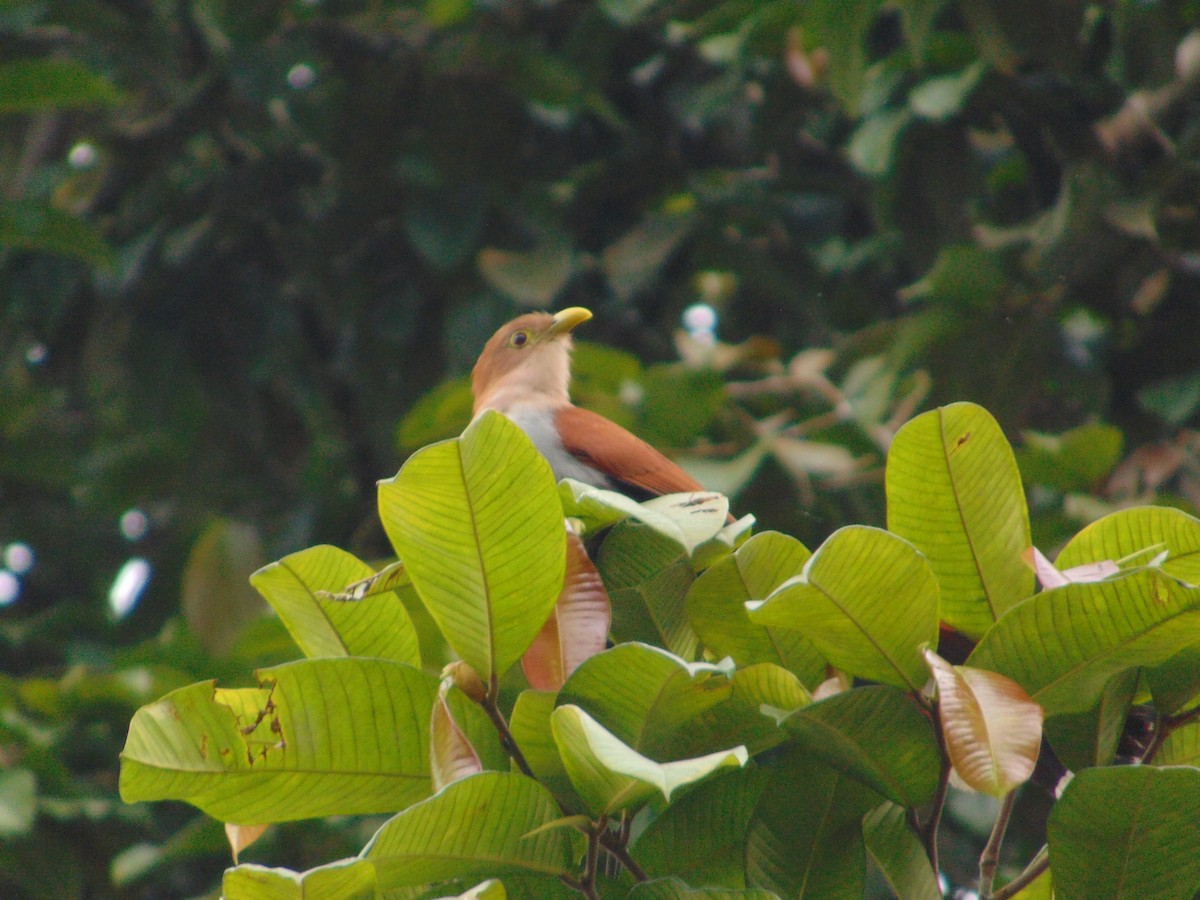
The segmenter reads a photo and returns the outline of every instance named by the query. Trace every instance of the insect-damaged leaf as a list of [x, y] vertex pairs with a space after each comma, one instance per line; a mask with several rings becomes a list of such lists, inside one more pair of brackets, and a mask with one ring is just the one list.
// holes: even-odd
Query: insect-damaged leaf
[[329, 815], [393, 811], [428, 795], [430, 788], [429, 720], [438, 685], [435, 678], [404, 665], [377, 659], [345, 658], [302, 661], [258, 672], [260, 688], [215, 689], [212, 682], [201, 682], [172, 692], [135, 713], [122, 756], [120, 791], [125, 802], [171, 799], [187, 801], [221, 821], [266, 823]]

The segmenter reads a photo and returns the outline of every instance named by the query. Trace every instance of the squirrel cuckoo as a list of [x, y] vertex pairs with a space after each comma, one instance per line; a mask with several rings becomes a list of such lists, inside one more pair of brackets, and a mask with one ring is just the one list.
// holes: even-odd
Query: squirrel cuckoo
[[474, 416], [486, 410], [498, 410], [521, 427], [549, 463], [557, 480], [568, 477], [601, 488], [616, 490], [639, 500], [668, 493], [704, 490], [700, 484], [670, 459], [617, 424], [596, 413], [574, 406], [569, 399], [571, 330], [592, 317], [590, 310], [573, 306], [556, 313], [528, 313], [501, 327], [487, 342], [473, 370]]

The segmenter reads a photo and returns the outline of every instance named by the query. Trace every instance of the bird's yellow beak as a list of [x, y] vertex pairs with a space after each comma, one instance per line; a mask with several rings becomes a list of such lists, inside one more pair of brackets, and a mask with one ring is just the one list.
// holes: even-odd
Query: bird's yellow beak
[[581, 307], [571, 307], [560, 311], [554, 315], [549, 329], [547, 333], [549, 337], [553, 337], [570, 332], [577, 326], [592, 318], [592, 313], [588, 309]]

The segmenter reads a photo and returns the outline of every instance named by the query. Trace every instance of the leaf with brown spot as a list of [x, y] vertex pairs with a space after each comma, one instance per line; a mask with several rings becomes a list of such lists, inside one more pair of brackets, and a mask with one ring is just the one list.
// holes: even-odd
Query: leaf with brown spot
[[926, 650], [925, 657], [938, 687], [940, 716], [946, 747], [955, 770], [970, 788], [1001, 798], [1031, 777], [1038, 756], [1041, 742], [1043, 711], [1016, 682], [995, 672], [952, 665], [932, 651]]
[[588, 556], [581, 539], [576, 535], [567, 533], [567, 563], [563, 587], [553, 612], [522, 658], [522, 668], [531, 687], [537, 690], [559, 690], [573, 671], [587, 659], [604, 650], [611, 620], [611, 604], [600, 575]]

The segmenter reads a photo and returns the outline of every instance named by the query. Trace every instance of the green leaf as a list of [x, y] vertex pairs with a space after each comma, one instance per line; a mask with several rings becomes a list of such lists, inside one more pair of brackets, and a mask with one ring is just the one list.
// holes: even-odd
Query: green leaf
[[490, 286], [511, 297], [519, 303], [536, 308], [549, 308], [575, 272], [577, 261], [568, 236], [561, 235], [548, 235], [542, 243], [527, 252], [511, 251], [488, 247], [478, 253], [477, 262], [481, 275]]
[[1186, 587], [1157, 569], [1142, 569], [1103, 582], [1075, 583], [1039, 594], [1010, 611], [985, 635], [967, 661], [967, 665], [999, 672], [1017, 681], [1050, 716], [1081, 711], [1093, 706], [1111, 678], [1127, 668], [1158, 665], [1200, 639], [1200, 590]]
[[189, 627], [211, 653], [219, 656], [228, 654], [244, 627], [265, 612], [264, 604], [247, 583], [248, 579], [265, 561], [258, 531], [252, 524], [220, 518], [205, 528], [190, 550], [183, 576], [181, 605]]
[[746, 857], [748, 881], [791, 899], [806, 898], [821, 900], [861, 900], [864, 893], [865, 853], [861, 830], [862, 816], [881, 802], [879, 795], [807, 754], [793, 751], [772, 762], [771, 780], [764, 791], [749, 828]]
[[401, 451], [406, 453], [434, 442], [451, 438], [461, 433], [471, 421], [474, 399], [469, 376], [444, 382], [422, 396], [410, 409], [399, 424], [396, 436], [397, 445]]
[[596, 564], [606, 586], [612, 608], [611, 628], [614, 639], [619, 642], [641, 641], [661, 645], [681, 657], [690, 658], [695, 656], [698, 639], [688, 620], [685, 607], [685, 597], [695, 578], [695, 572], [686, 550], [678, 541], [648, 525], [632, 519], [617, 524], [606, 537], [596, 558]]
[[1025, 483], [1047, 485], [1064, 492], [1087, 491], [1099, 484], [1112, 470], [1120, 460], [1124, 444], [1122, 432], [1117, 427], [1096, 423], [1089, 423], [1056, 435], [1027, 431], [1022, 432], [1023, 446], [1015, 452]]
[[1185, 767], [1167, 768], [1122, 766], [1088, 769], [1076, 775], [1050, 813], [1047, 830], [1052, 875], [1056, 893], [1066, 897], [1148, 898], [1189, 900], [1200, 887], [1200, 821], [1195, 814], [1200, 805], [1200, 770]]
[[632, 900], [779, 900], [778, 896], [765, 890], [747, 889], [743, 890], [715, 887], [691, 888], [677, 877], [656, 879], [636, 884], [627, 896]]
[[807, 563], [803, 574], [785, 582], [764, 601], [747, 604], [753, 623], [801, 630], [832, 664], [854, 675], [918, 691], [928, 679], [921, 653], [922, 646], [936, 644], [938, 625], [938, 586], [927, 560], [907, 542], [883, 530], [864, 526], [847, 526], [830, 536]]
[[1173, 715], [1192, 702], [1200, 693], [1200, 645], [1193, 645], [1180, 652], [1163, 664], [1145, 671], [1145, 680], [1153, 698], [1155, 708], [1161, 714]]
[[977, 60], [960, 72], [926, 79], [909, 93], [908, 105], [916, 115], [922, 118], [937, 121], [945, 121], [961, 112], [987, 72], [989, 67], [984, 60]]
[[745, 847], [749, 822], [769, 778], [763, 770], [744, 768], [720, 775], [699, 786], [672, 804], [650, 823], [638, 838], [633, 850], [634, 856], [651, 877], [662, 877], [678, 872], [685, 872], [693, 883], [730, 888], [745, 888]]
[[944, 303], [957, 311], [972, 309], [990, 309], [1007, 286], [1006, 275], [997, 254], [972, 245], [952, 245], [941, 249], [930, 270], [918, 281], [902, 289], [899, 296], [904, 300], [924, 299]]
[[357, 900], [376, 897], [376, 881], [374, 867], [367, 861], [359, 859], [348, 859], [324, 865], [301, 873], [281, 868], [271, 868], [254, 864], [242, 864], [226, 871], [222, 881], [222, 900], [304, 900], [311, 897], [320, 897], [324, 900]]
[[562, 829], [539, 829], [561, 816], [550, 794], [537, 783], [520, 774], [482, 773], [454, 782], [434, 796], [399, 813], [383, 825], [360, 854], [375, 865], [381, 891], [459, 879], [499, 878], [511, 874], [540, 874], [556, 876], [573, 872], [571, 836]]
[[1083, 712], [1052, 717], [1044, 723], [1045, 736], [1056, 756], [1072, 771], [1094, 766], [1104, 766], [1113, 763], [1138, 684], [1140, 669], [1128, 669], [1113, 677], [1105, 687], [1098, 702], [1091, 708]]
[[258, 672], [259, 688], [217, 689], [208, 681], [176, 690], [135, 713], [121, 758], [120, 792], [124, 801], [183, 799], [223, 822], [266, 823], [328, 815], [390, 812], [428, 795], [430, 788], [429, 720], [437, 688], [437, 679], [404, 665], [383, 660], [344, 658], [306, 660]]
[[940, 900], [942, 893], [923, 846], [908, 824], [905, 809], [893, 803], [886, 803], [867, 814], [863, 820], [863, 837], [867, 853], [883, 875], [898, 900]]
[[576, 705], [558, 706], [551, 717], [551, 727], [565, 767], [574, 787], [591, 811], [598, 815], [610, 815], [624, 811], [635, 810], [657, 793], [668, 803], [676, 790], [704, 779], [723, 768], [744, 766], [750, 757], [745, 747], [741, 746], [696, 758], [659, 763], [641, 754], [615, 736]]
[[953, 666], [930, 650], [925, 654], [938, 689], [938, 711], [947, 752], [956, 772], [970, 788], [1000, 799], [1029, 779], [1033, 772], [1041, 745], [1043, 712], [1015, 682], [997, 673], [964, 666]]
[[111, 83], [78, 62], [52, 59], [23, 59], [0, 65], [0, 113], [21, 113], [41, 110], [86, 108], [116, 104], [122, 102], [122, 95]]
[[897, 154], [897, 148], [901, 135], [914, 118], [908, 109], [895, 109], [884, 111], [866, 118], [855, 130], [851, 136], [846, 151], [849, 159], [860, 171], [869, 176], [878, 177], [886, 175], [892, 170]]
[[527, 690], [518, 696], [509, 721], [510, 730], [538, 781], [553, 792], [569, 809], [581, 809], [582, 805], [570, 781], [553, 738], [550, 721], [558, 696], [556, 692]]
[[854, 116], [868, 63], [867, 38], [880, 8], [883, 4], [882, 0], [810, 0], [802, 6], [805, 29], [811, 33], [814, 44], [827, 49], [830, 61], [829, 80], [833, 92], [849, 115]]
[[562, 511], [553, 475], [546, 461], [516, 424], [499, 414], [488, 412], [476, 419], [459, 439], [436, 444], [415, 453], [394, 478], [379, 483], [379, 508], [384, 527], [411, 576], [416, 589], [452, 648], [487, 681], [504, 673], [520, 658], [550, 615], [562, 586], [565, 568], [565, 547]]
[[734, 670], [732, 677], [732, 690], [728, 696], [681, 731], [672, 743], [676, 755], [697, 755], [735, 742], [746, 745], [753, 755], [786, 741], [787, 734], [778, 728], [776, 716], [784, 715], [812, 703], [811, 696], [794, 674], [772, 663], [762, 663]]
[[745, 608], [745, 602], [764, 599], [784, 581], [801, 573], [811, 554], [797, 539], [775, 532], [764, 532], [750, 538], [733, 554], [712, 565], [693, 583], [686, 597], [686, 607], [689, 620], [703, 644], [717, 658], [730, 656], [739, 667], [762, 662], [776, 663], [794, 672], [807, 687], [813, 688], [824, 679], [825, 661], [809, 640], [799, 631], [781, 628], [769, 628], [752, 622]]
[[1164, 740], [1153, 760], [1155, 766], [1188, 766], [1200, 768], [1200, 722], [1192, 721], [1184, 725], [1174, 728]]
[[1200, 585], [1200, 520], [1174, 508], [1143, 506], [1114, 512], [1088, 525], [1071, 539], [1056, 558], [1056, 567], [1063, 569], [1086, 563], [1108, 560], [1128, 560], [1135, 565], [1148, 565], [1152, 558], [1165, 551], [1169, 555], [1158, 565], [1164, 572], [1189, 584]]
[[889, 451], [886, 473], [889, 530], [908, 540], [928, 558], [941, 589], [941, 616], [947, 623], [974, 639], [978, 637], [1003, 613], [1034, 593], [1033, 572], [1021, 561], [1021, 554], [1032, 544], [1025, 496], [1012, 450], [995, 420], [985, 409], [970, 403], [955, 403], [918, 416], [898, 431]]
[[888, 686], [874, 685], [846, 691], [805, 707], [788, 716], [780, 725], [795, 738], [796, 745], [837, 770], [859, 781], [902, 806], [913, 807], [929, 801], [937, 787], [940, 753], [930, 721], [905, 692]]
[[345, 656], [378, 657], [419, 667], [421, 662], [416, 631], [402, 601], [393, 591], [350, 602], [330, 599], [321, 594], [343, 591], [349, 584], [374, 576], [374, 570], [351, 554], [330, 545], [321, 545], [292, 554], [257, 571], [250, 578], [251, 583], [273, 607], [299, 647], [308, 658]]
[[668, 758], [674, 755], [680, 732], [733, 695], [732, 666], [706, 663], [690, 663], [654, 646], [627, 642], [588, 659], [569, 679], [559, 697], [559, 703], [578, 705], [604, 724], [617, 738], [639, 752], [655, 758]]
[[620, 493], [593, 487], [571, 479], [563, 479], [559, 486], [564, 515], [581, 520], [587, 533], [604, 529], [630, 518], [641, 523], [673, 541], [689, 555], [719, 535], [726, 526], [729, 512], [728, 499], [719, 494], [708, 492], [670, 494], [639, 503]]
[[22, 767], [0, 768], [0, 836], [12, 838], [27, 834], [32, 830], [37, 815], [37, 780], [33, 771]]
[[640, 223], [604, 249], [601, 258], [601, 269], [607, 277], [612, 290], [621, 301], [627, 303], [655, 279], [662, 267], [688, 236], [695, 222], [695, 217], [689, 213], [652, 212]]
[[53, 253], [78, 259], [97, 267], [110, 266], [114, 260], [114, 252], [92, 225], [55, 207], [37, 201], [29, 200], [0, 202], [0, 245]]

